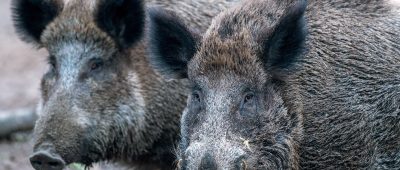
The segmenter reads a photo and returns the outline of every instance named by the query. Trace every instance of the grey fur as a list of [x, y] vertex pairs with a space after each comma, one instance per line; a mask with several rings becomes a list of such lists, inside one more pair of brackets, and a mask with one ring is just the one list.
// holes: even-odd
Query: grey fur
[[[263, 43], [273, 35], [274, 29], [289, 11], [296, 8], [303, 0], [249, 0], [217, 16], [203, 38], [198, 42], [197, 51], [187, 64], [188, 74], [192, 90], [187, 106], [182, 117], [181, 126], [180, 164], [182, 169], [206, 169], [211, 166], [220, 169], [400, 169], [400, 35], [398, 31], [400, 27], [399, 8], [389, 5], [383, 0], [368, 1], [310, 0], [305, 15], [307, 23], [308, 36], [306, 40], [306, 51], [288, 67], [270, 65], [271, 60], [265, 60], [266, 54]], [[251, 107], [241, 105], [244, 100], [251, 102]], [[161, 60], [162, 54], [151, 58]]]
[[[175, 142], [178, 138], [180, 116], [186, 102], [187, 92], [187, 81], [166, 81], [152, 70], [146, 58], [146, 47], [144, 38], [127, 49], [119, 49], [117, 41], [98, 28], [93, 17], [99, 2], [94, 0], [53, 0], [60, 10], [57, 15], [47, 26], [40, 37], [40, 41], [34, 43], [49, 50], [49, 62], [54, 64], [43, 77], [41, 86], [42, 98], [38, 108], [40, 115], [35, 128], [35, 142], [34, 151], [50, 146], [55, 154], [59, 154], [67, 164], [74, 162], [82, 163], [88, 166], [99, 161], [113, 161], [134, 166], [140, 169], [169, 169], [173, 168]], [[161, 6], [175, 11], [185, 17], [185, 22], [203, 32], [208, 26], [211, 18], [234, 1], [217, 0], [212, 3], [208, 0], [148, 0], [145, 5], [152, 6]], [[100, 69], [90, 73], [92, 59], [103, 59]], [[18, 17], [19, 13], [13, 14]]]

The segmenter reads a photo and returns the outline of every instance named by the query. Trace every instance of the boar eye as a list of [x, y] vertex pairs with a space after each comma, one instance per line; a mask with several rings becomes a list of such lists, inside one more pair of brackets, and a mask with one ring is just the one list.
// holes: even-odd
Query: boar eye
[[244, 101], [244, 104], [252, 102], [253, 98], [254, 98], [254, 94], [253, 93], [249, 93], [245, 95], [244, 99], [243, 103]]
[[256, 100], [255, 93], [252, 92], [246, 93], [242, 99], [240, 107], [240, 113], [242, 116], [249, 115], [254, 115], [252, 114], [256, 112]]
[[100, 59], [94, 59], [89, 62], [90, 64], [90, 71], [94, 71], [97, 70], [103, 66], [104, 62]]
[[200, 93], [196, 91], [192, 93], [193, 100], [197, 102], [200, 102]]

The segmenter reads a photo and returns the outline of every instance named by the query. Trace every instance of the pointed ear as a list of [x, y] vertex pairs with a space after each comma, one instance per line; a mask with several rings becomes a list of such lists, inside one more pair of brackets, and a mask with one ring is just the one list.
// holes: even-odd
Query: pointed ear
[[40, 38], [43, 32], [46, 27], [58, 14], [62, 7], [54, 1], [46, 0], [13, 0], [12, 7], [14, 26], [21, 39], [27, 42], [32, 42], [36, 44], [40, 44]]
[[98, 6], [95, 13], [95, 21], [99, 28], [106, 32], [110, 36], [115, 40], [120, 48], [123, 49], [131, 47], [132, 45], [140, 39], [144, 31], [145, 13], [143, 2], [143, 0], [102, 0], [98, 2]]
[[267, 38], [263, 38], [263, 48], [264, 48], [262, 57], [266, 70], [270, 71], [274, 75], [279, 77], [283, 76], [294, 69], [296, 62], [300, 59], [303, 54], [305, 50], [305, 42], [307, 33], [304, 15], [306, 8], [307, 4], [306, 0], [298, 0], [294, 3], [286, 10], [286, 13], [280, 20], [274, 28], [271, 33], [263, 34], [268, 36]]
[[150, 19], [149, 40], [149, 46], [150, 54], [149, 59], [154, 68], [167, 78], [173, 78], [178, 79], [187, 78], [187, 65], [195, 53], [196, 51], [199, 36], [188, 28], [185, 25], [181, 19], [172, 12], [163, 10], [158, 8], [154, 8], [149, 10]]

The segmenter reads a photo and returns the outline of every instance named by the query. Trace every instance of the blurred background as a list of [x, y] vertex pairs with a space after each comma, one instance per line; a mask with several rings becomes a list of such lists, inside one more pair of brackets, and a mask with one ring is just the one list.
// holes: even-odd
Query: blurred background
[[1, 0], [0, 5], [0, 86], [0, 170], [32, 170], [27, 156], [32, 153], [32, 144], [30, 131], [20, 132], [9, 135], [1, 134], [5, 130], [10, 127], [3, 127], [5, 124], [12, 123], [8, 117], [18, 114], [30, 114], [35, 107], [40, 95], [39, 88], [41, 75], [47, 70], [46, 62], [47, 52], [44, 50], [38, 50], [31, 46], [21, 41], [17, 36], [12, 25], [11, 6], [11, 0]]

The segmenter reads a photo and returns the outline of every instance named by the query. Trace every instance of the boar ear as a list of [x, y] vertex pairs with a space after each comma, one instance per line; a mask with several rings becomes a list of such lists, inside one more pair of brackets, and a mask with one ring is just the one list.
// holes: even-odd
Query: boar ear
[[270, 71], [277, 76], [284, 76], [284, 74], [288, 74], [287, 71], [291, 71], [295, 67], [296, 63], [302, 56], [305, 50], [305, 42], [307, 33], [304, 15], [307, 6], [306, 0], [299, 0], [294, 3], [286, 10], [286, 14], [279, 20], [277, 24], [271, 32], [266, 34], [263, 34], [269, 36], [263, 39], [264, 50], [262, 58], [265, 65], [266, 69]]
[[13, 18], [15, 28], [21, 39], [27, 42], [32, 42], [36, 44], [40, 44], [40, 38], [43, 32], [46, 27], [57, 15], [61, 8], [55, 1], [45, 0], [13, 0], [12, 6]]
[[98, 4], [95, 14], [95, 21], [99, 28], [106, 32], [110, 36], [115, 40], [118, 46], [122, 49], [127, 48], [131, 46], [140, 39], [144, 31], [145, 14], [143, 2], [142, 0], [101, 0]]
[[196, 50], [198, 35], [187, 28], [181, 19], [173, 13], [168, 11], [152, 8], [149, 12], [150, 16], [149, 43], [150, 57], [150, 61], [154, 68], [157, 70], [167, 78], [174, 78], [178, 79], [187, 78], [187, 65], [190, 60], [193, 56], [195, 54]]

